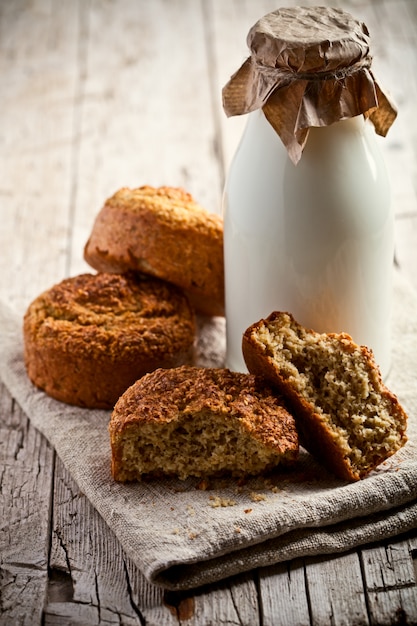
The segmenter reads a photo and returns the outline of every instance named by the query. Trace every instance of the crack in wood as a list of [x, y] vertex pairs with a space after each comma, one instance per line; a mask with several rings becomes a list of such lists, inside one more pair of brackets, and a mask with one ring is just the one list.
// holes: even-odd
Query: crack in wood
[[15, 445], [16, 447], [14, 451], [14, 461], [18, 461], [19, 454], [23, 449], [24, 451], [25, 436], [21, 428], [16, 431]]
[[68, 572], [67, 573], [71, 578], [72, 581], [72, 570], [69, 556], [67, 548], [65, 544], [65, 542], [58, 528], [55, 529], [55, 534], [58, 540], [58, 542], [64, 553], [65, 561], [67, 568]]
[[411, 549], [410, 551], [410, 555], [412, 559], [413, 564], [414, 574], [416, 583], [417, 585], [417, 548], [415, 549]]
[[[235, 611], [239, 626], [244, 626], [244, 622], [241, 617], [240, 612], [238, 608], [238, 605], [233, 594], [233, 590], [231, 588], [230, 590], [230, 594], [232, 605]], [[194, 601], [192, 597], [188, 599], [192, 601], [192, 611], [193, 611], [190, 616], [185, 619], [190, 619], [194, 612]]]
[[101, 623], [101, 607], [99, 589], [98, 579], [98, 575], [96, 569], [94, 569], [94, 584], [95, 588], [97, 605], [98, 619], [98, 623]]
[[365, 606], [368, 622], [371, 623], [371, 613], [372, 613], [370, 604], [370, 600], [368, 590], [366, 586], [366, 576], [365, 569], [364, 556], [362, 550], [358, 551], [359, 564], [362, 580]]
[[74, 587], [71, 575], [66, 572], [53, 567], [49, 572], [48, 583], [47, 598], [48, 604], [59, 602], [72, 602], [74, 597]]
[[33, 571], [44, 572], [46, 569], [46, 563], [42, 563], [40, 564], [23, 562], [15, 561], [7, 561], [7, 563], [3, 564], [5, 568], [14, 568], [21, 569], [26, 571], [35, 570]]
[[135, 612], [139, 619], [141, 626], [146, 626], [146, 621], [139, 607], [136, 603], [133, 597], [133, 592], [131, 584], [128, 570], [126, 562], [123, 557], [123, 564], [125, 575], [127, 590], [130, 603], [133, 610]]
[[[306, 598], [308, 611], [310, 622], [312, 625], [313, 623], [313, 612], [312, 608], [311, 595], [308, 580], [307, 569], [305, 563], [305, 561], [303, 561], [303, 565], [304, 579]], [[288, 567], [289, 569], [289, 565], [288, 563]], [[289, 572], [288, 575], [289, 577]]]
[[417, 587], [415, 583], [411, 582], [404, 582], [406, 583], [389, 584], [380, 586], [376, 586], [368, 588], [368, 593], [383, 593], [391, 591], [400, 591], [406, 589], [411, 589], [415, 588], [417, 592]]

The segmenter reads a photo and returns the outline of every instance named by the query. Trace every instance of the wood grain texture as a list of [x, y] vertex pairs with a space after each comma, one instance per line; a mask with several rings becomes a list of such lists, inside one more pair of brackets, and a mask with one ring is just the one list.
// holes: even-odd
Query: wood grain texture
[[[58, 459], [56, 465], [54, 492], [52, 530], [52, 541], [49, 565], [52, 574], [45, 614], [51, 625], [57, 619], [70, 619], [76, 609], [77, 619], [86, 624], [124, 624], [151, 623], [159, 611], [164, 615], [157, 616], [168, 623], [169, 611], [162, 606], [162, 590], [148, 584], [143, 576], [131, 562], [112, 533], [84, 495], [80, 493], [72, 478]], [[152, 619], [147, 618], [148, 611], [153, 615]]]
[[399, 539], [392, 544], [386, 542], [382, 545], [362, 550], [363, 573], [366, 587], [371, 623], [380, 624], [396, 623], [412, 624], [417, 622], [416, 570], [413, 566], [412, 555], [408, 539]]
[[311, 613], [306, 577], [306, 571], [304, 559], [298, 559], [259, 570], [259, 589], [262, 606], [263, 626], [285, 626], [289, 624], [309, 624]]
[[21, 1], [0, 4], [0, 56], [1, 94], [0, 111], [1, 123], [0, 182], [1, 215], [0, 244], [3, 251], [0, 262], [1, 276], [1, 295], [10, 300], [20, 311], [35, 294], [47, 288], [67, 271], [68, 246], [70, 230], [74, 148], [73, 130], [75, 109], [76, 71], [76, 54], [78, 43], [78, 19], [76, 3], [52, 3], [43, 0], [33, 4]]
[[2, 384], [0, 384], [0, 624], [24, 624], [29, 626], [41, 622], [43, 604], [46, 594], [48, 575], [47, 567], [48, 563], [50, 519], [54, 452], [46, 440], [35, 430]]
[[[359, 559], [356, 551], [335, 557], [314, 559], [314, 561], [307, 561], [307, 571], [306, 575], [311, 608], [312, 624], [337, 624], [341, 626], [351, 626], [355, 624], [366, 624], [368, 617]], [[349, 571], [349, 576], [341, 575]]]
[[[33, 298], [66, 276], [90, 270], [83, 259], [83, 249], [94, 218], [105, 199], [120, 187], [146, 184], [184, 186], [207, 208], [220, 213], [222, 191], [227, 169], [246, 122], [245, 118], [227, 119], [222, 109], [221, 88], [247, 56], [246, 33], [259, 16], [278, 7], [274, 0], [97, 0], [15, 0], [0, 3], [0, 296], [22, 313]], [[202, 589], [181, 593], [165, 593], [147, 582], [72, 479], [45, 439], [36, 432], [4, 387], [0, 386], [0, 624], [7, 626], [118, 624], [146, 626], [200, 626], [221, 625], [276, 626], [380, 625], [417, 623], [417, 530], [391, 541], [332, 557], [302, 559], [261, 569]], [[372, 35], [375, 74], [392, 93], [400, 113], [387, 138], [380, 141], [390, 175], [396, 218], [396, 260], [417, 290], [417, 115], [417, 3], [413, 0], [336, 0], [324, 3], [342, 6], [367, 23]]]

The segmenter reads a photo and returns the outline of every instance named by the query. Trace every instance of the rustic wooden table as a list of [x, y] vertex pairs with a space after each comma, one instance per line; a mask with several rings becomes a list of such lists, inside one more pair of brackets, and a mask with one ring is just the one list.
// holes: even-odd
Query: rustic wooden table
[[[69, 0], [2, 0], [0, 7], [0, 296], [22, 314], [33, 297], [65, 277], [89, 270], [81, 255], [94, 218], [105, 199], [120, 187], [146, 184], [184, 186], [209, 210], [220, 211], [224, 176], [243, 127], [244, 119], [226, 119], [221, 107], [221, 87], [248, 54], [245, 41], [248, 29], [261, 15], [280, 6], [273, 0]], [[123, 552], [114, 536], [66, 471], [48, 442], [37, 432], [4, 387], [0, 387], [0, 624], [63, 624], [218, 625], [223, 624], [268, 625], [417, 624], [417, 531], [383, 543], [324, 558], [306, 558], [258, 570], [196, 591], [169, 594], [150, 585]], [[397, 227], [396, 261], [417, 290], [417, 149], [417, 0], [336, 0], [331, 4], [343, 6], [367, 23], [373, 38], [375, 73], [395, 97], [401, 114], [387, 137], [381, 143], [391, 175]]]

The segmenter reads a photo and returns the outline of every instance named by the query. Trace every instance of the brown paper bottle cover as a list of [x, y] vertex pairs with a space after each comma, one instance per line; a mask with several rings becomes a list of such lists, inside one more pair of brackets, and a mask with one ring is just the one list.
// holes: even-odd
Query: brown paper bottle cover
[[299, 161], [308, 136], [308, 129], [313, 126], [327, 126], [335, 122], [362, 114], [371, 120], [378, 134], [385, 137], [397, 114], [395, 106], [378, 84], [372, 72], [368, 30], [365, 24], [355, 19], [348, 13], [338, 8], [320, 7], [281, 8], [264, 16], [250, 29], [247, 40], [251, 55], [223, 88], [223, 105], [227, 116], [240, 115], [262, 108], [266, 117], [280, 137], [294, 163]]

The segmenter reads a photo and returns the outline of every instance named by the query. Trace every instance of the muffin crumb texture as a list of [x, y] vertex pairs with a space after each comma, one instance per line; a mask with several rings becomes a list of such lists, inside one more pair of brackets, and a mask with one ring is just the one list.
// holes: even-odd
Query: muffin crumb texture
[[355, 344], [348, 334], [321, 334], [305, 328], [296, 322], [289, 313], [276, 312], [247, 329], [243, 339], [243, 351], [249, 371], [258, 375], [262, 375], [287, 398], [295, 416], [301, 444], [339, 477], [350, 480], [362, 478], [405, 444], [407, 417], [396, 396], [384, 385], [371, 351], [365, 347]]
[[281, 401], [262, 380], [252, 375], [235, 373], [225, 369], [203, 368], [184, 366], [168, 370], [158, 370], [136, 382], [124, 393], [115, 406], [109, 426], [112, 451], [112, 470], [114, 478], [119, 481], [139, 480], [144, 476], [176, 476], [180, 478], [230, 475], [235, 476], [260, 474], [280, 464], [293, 462], [298, 456], [298, 438], [293, 418], [284, 407]]

